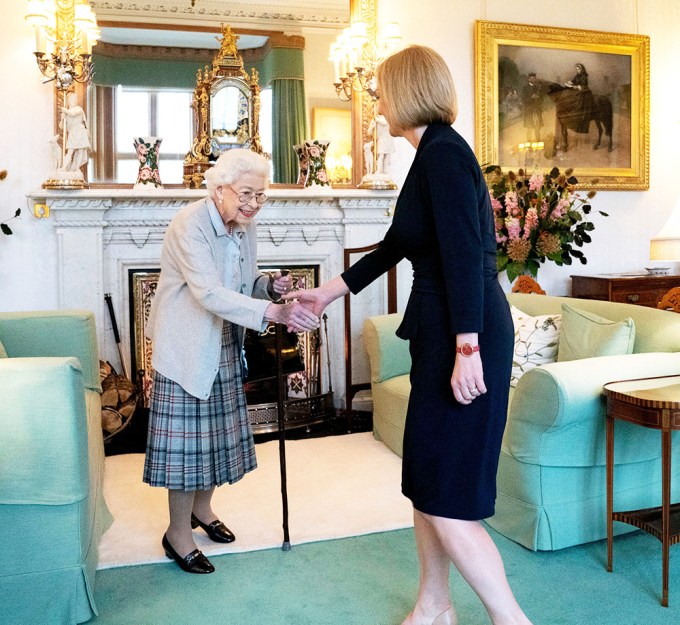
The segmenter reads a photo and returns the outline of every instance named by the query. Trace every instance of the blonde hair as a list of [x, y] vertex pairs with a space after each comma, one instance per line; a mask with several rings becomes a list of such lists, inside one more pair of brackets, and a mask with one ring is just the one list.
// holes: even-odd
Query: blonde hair
[[457, 116], [458, 109], [455, 87], [451, 74], [443, 58], [429, 47], [413, 45], [393, 54], [380, 63], [376, 71], [376, 77], [381, 97], [385, 97], [385, 103], [390, 112], [391, 121], [402, 131], [439, 122], [449, 124], [453, 124]]
[[216, 188], [225, 185], [230, 185], [236, 182], [244, 175], [249, 173], [262, 176], [268, 185], [270, 170], [269, 163], [266, 158], [249, 149], [235, 148], [226, 151], [217, 159], [212, 167], [205, 172], [204, 177], [209, 195], [213, 195]]

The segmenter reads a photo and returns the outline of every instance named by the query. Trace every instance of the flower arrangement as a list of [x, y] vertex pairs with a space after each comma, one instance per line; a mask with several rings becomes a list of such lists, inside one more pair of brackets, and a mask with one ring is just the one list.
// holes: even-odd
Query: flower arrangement
[[[18, 217], [21, 213], [21, 209], [17, 208], [13, 216], [5, 221], [0, 222], [0, 230], [3, 234], [8, 235], [12, 235], [13, 233], [12, 229], [7, 225], [7, 222]], [[4, 180], [7, 176], [7, 170], [2, 170], [0, 173], [0, 181]]]
[[[521, 169], [516, 174], [511, 171], [503, 173], [500, 167], [493, 165], [485, 168], [495, 223], [497, 246], [497, 267], [499, 272], [506, 272], [511, 283], [521, 274], [529, 274], [536, 277], [540, 264], [549, 259], [559, 265], [571, 265], [573, 256], [586, 265], [587, 259], [579, 248], [592, 241], [589, 233], [594, 229], [595, 225], [584, 217], [593, 210], [589, 202], [596, 193], [590, 190], [584, 198], [574, 191], [578, 181], [572, 174], [574, 170], [568, 169], [563, 173], [556, 167], [546, 174], [540, 173], [531, 174]], [[599, 211], [601, 215], [608, 216], [605, 212]]]

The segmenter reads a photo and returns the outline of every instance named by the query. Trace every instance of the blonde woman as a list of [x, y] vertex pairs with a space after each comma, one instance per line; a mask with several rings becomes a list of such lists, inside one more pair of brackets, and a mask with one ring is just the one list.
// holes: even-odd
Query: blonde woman
[[161, 542], [166, 555], [186, 572], [203, 574], [215, 571], [213, 565], [194, 543], [192, 528], [200, 528], [215, 542], [229, 543], [236, 537], [214, 512], [210, 503], [216, 486], [234, 483], [256, 467], [255, 451], [245, 398], [242, 350], [245, 328], [263, 331], [269, 321], [280, 323], [292, 330], [307, 331], [318, 327], [318, 317], [300, 304], [277, 305], [271, 301], [292, 288], [292, 277], [279, 274], [272, 280], [257, 269], [257, 234], [254, 219], [265, 202], [270, 165], [265, 158], [247, 149], [231, 149], [221, 156], [205, 175], [209, 196], [184, 207], [169, 225], [164, 238], [161, 256], [161, 272], [149, 319], [154, 377], [152, 386], [144, 481], [152, 486], [168, 488], [170, 523]]
[[453, 81], [444, 60], [430, 48], [414, 45], [387, 58], [377, 69], [378, 112], [386, 118], [392, 136], [406, 138], [417, 151], [397, 202], [393, 222], [378, 249], [323, 286], [297, 295], [318, 316], [328, 303], [349, 292], [357, 293], [404, 257], [412, 262], [414, 274], [412, 292], [397, 336], [410, 341], [412, 387], [404, 432], [402, 491], [413, 502], [415, 535], [420, 563], [420, 586], [416, 604], [402, 625], [454, 625], [459, 622], [449, 596], [449, 570], [452, 562], [483, 602], [494, 625], [531, 625], [508, 585], [500, 555], [480, 520], [494, 514], [497, 467], [506, 415], [513, 346], [513, 327], [508, 304], [497, 280], [494, 220], [487, 187], [476, 159], [468, 144], [451, 126], [458, 112]]

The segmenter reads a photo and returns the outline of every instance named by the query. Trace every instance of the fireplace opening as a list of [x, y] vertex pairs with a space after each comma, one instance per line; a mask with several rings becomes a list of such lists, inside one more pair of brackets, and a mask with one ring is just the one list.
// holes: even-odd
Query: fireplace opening
[[[307, 427], [335, 416], [329, 370], [322, 365], [328, 361], [322, 354], [327, 350], [327, 334], [323, 326], [314, 332], [291, 334], [284, 332], [282, 355], [282, 365], [286, 383], [285, 412], [285, 428]], [[270, 323], [263, 333], [246, 329], [244, 348], [248, 371], [245, 389], [251, 426], [254, 433], [265, 433], [278, 431], [278, 387], [275, 345], [275, 324]], [[152, 377], [152, 343], [146, 332], [148, 317], [160, 274], [160, 268], [138, 269], [128, 269], [128, 281], [130, 312], [130, 339], [131, 371], [137, 374], [142, 396], [140, 404], [148, 408]], [[310, 266], [287, 266], [293, 278], [293, 289], [312, 288], [318, 283], [318, 265]], [[265, 273], [278, 271], [279, 267], [263, 264], [259, 269]], [[326, 380], [321, 372], [326, 372]]]

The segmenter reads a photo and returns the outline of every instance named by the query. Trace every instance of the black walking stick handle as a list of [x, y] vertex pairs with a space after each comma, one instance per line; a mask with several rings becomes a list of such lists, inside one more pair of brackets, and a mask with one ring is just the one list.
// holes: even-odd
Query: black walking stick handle
[[104, 297], [105, 301], [107, 305], [112, 326], [115, 341], [117, 344], [120, 343], [120, 337], [118, 328], [113, 308], [111, 294], [107, 293]]

